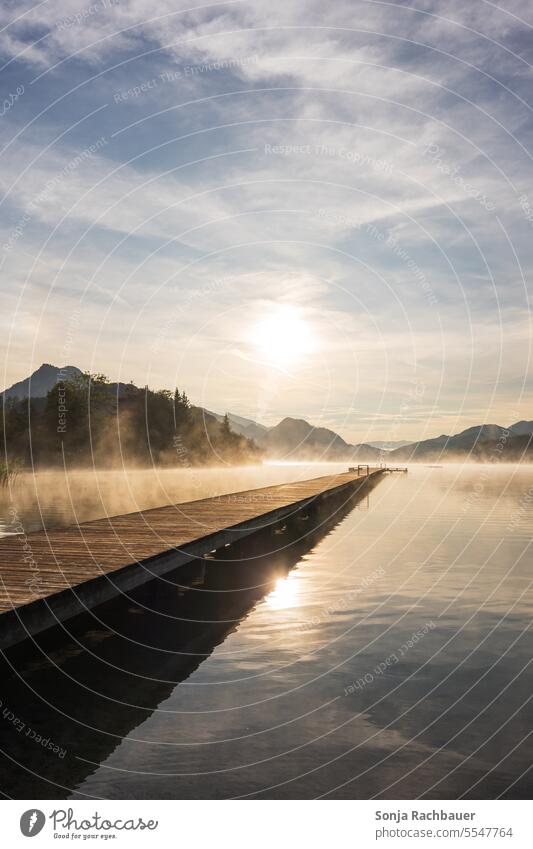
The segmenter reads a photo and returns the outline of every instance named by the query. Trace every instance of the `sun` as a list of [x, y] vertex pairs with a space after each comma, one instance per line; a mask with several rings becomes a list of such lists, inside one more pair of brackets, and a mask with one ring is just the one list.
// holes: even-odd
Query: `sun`
[[311, 326], [293, 307], [281, 307], [262, 318], [252, 327], [251, 336], [251, 341], [262, 359], [277, 365], [291, 365], [301, 360], [315, 349], [316, 341]]

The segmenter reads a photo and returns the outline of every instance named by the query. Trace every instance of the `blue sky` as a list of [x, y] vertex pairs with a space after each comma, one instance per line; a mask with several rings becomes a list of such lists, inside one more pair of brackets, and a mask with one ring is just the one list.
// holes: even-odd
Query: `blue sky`
[[4, 3], [0, 14], [2, 66], [0, 248], [3, 305], [1, 320], [4, 386], [20, 379], [43, 362], [68, 363], [151, 387], [184, 387], [195, 402], [272, 424], [287, 414], [337, 429], [347, 440], [419, 438], [457, 431], [472, 424], [532, 418], [529, 296], [533, 248], [533, 171], [531, 167], [533, 14], [530, 2], [422, 2], [412, 9], [407, 2], [298, 2], [158, 3], [156, 12], [147, 2]]

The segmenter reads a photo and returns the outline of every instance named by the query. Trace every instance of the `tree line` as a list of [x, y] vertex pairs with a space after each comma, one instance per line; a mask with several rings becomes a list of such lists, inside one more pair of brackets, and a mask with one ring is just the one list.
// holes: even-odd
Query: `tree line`
[[222, 422], [203, 410], [191, 404], [185, 392], [164, 390], [155, 391], [130, 384], [112, 384], [105, 375], [86, 373], [56, 384], [43, 399], [4, 399], [0, 434], [8, 461], [25, 467], [63, 465], [117, 467], [125, 464], [145, 467], [156, 465], [184, 467], [213, 464], [240, 464], [257, 462], [262, 455], [254, 442], [232, 431], [227, 413]]

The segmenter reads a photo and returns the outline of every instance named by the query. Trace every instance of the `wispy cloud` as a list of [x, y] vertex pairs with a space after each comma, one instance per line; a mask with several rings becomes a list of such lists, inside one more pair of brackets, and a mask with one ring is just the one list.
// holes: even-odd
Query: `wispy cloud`
[[[14, 381], [61, 349], [61, 317], [81, 303], [81, 318], [71, 359], [124, 378], [163, 385], [178, 382], [210, 407], [225, 409], [230, 396], [244, 415], [302, 414], [340, 427], [347, 438], [379, 437], [413, 383], [424, 385], [424, 402], [400, 425], [398, 437], [413, 435], [413, 427], [438, 429], [506, 418], [510, 406], [530, 419], [526, 391], [530, 383], [529, 282], [533, 257], [528, 204], [533, 208], [531, 156], [531, 7], [527, 0], [510, 0], [503, 9], [482, 0], [426, 2], [417, 10], [406, 4], [360, 0], [327, 4], [301, 1], [190, 3], [182, 11], [166, 0], [152, 13], [142, 0], [63, 1], [53, 4], [4, 4], [0, 13], [2, 63], [7, 99], [0, 117], [1, 165], [0, 238], [6, 294], [3, 315], [6, 382]], [[278, 363], [277, 374], [243, 343], [242, 327], [283, 302], [304, 309], [321, 340], [320, 351], [296, 372]], [[164, 344], [153, 345], [166, 321]]]

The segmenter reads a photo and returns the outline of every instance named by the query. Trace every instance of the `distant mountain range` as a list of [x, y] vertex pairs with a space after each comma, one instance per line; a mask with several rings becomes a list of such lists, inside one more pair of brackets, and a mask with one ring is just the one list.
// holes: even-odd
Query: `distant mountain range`
[[[405, 441], [350, 444], [335, 432], [327, 428], [314, 426], [305, 420], [287, 417], [271, 428], [249, 419], [228, 412], [229, 422], [233, 431], [253, 440], [270, 459], [289, 460], [317, 460], [347, 462], [395, 462], [448, 460], [470, 458], [474, 460], [489, 461], [494, 458], [511, 461], [522, 459], [533, 459], [533, 421], [520, 421], [506, 428], [495, 424], [485, 424], [471, 427], [455, 435], [445, 435], [413, 443]], [[44, 364], [30, 376], [0, 393], [4, 399], [44, 398], [57, 382], [82, 373], [76, 366], [57, 367], [49, 364]], [[222, 421], [223, 415], [204, 409], [203, 413], [207, 420], [215, 419]], [[112, 391], [120, 394], [126, 384], [111, 384]]]
[[499, 460], [513, 462], [522, 458], [533, 460], [533, 421], [520, 421], [506, 428], [495, 424], [480, 425], [469, 428], [453, 436], [443, 434], [438, 437], [414, 443], [390, 452], [388, 456], [392, 461], [417, 461], [463, 459], [468, 456], [473, 460]]
[[[418, 442], [410, 443], [406, 441], [394, 442], [379, 441], [374, 443], [349, 444], [336, 433], [326, 428], [313, 426], [305, 420], [287, 417], [274, 427], [267, 428], [250, 420], [228, 414], [232, 429], [254, 440], [272, 459], [291, 459], [296, 460], [315, 459], [360, 462], [386, 462], [431, 461], [444, 459], [465, 458], [469, 455], [475, 460], [489, 460], [494, 457], [511, 461], [521, 459], [523, 454], [533, 459], [533, 421], [521, 421], [506, 428], [498, 425], [482, 425], [471, 427], [455, 435], [445, 435]], [[211, 414], [220, 419], [219, 414]]]
[[[255, 441], [271, 459], [299, 460], [316, 459], [331, 461], [344, 461], [360, 459], [364, 462], [377, 460], [380, 455], [379, 449], [367, 444], [351, 445], [335, 432], [326, 428], [313, 426], [305, 420], [286, 417], [274, 427], [268, 428], [253, 421], [228, 413], [230, 424], [233, 430]], [[223, 418], [219, 413], [210, 413], [220, 420]]]
[[384, 451], [391, 451], [397, 448], [403, 447], [412, 444], [410, 440], [399, 440], [395, 441], [382, 440], [378, 441], [373, 441], [366, 443], [373, 447], [378, 448]]

